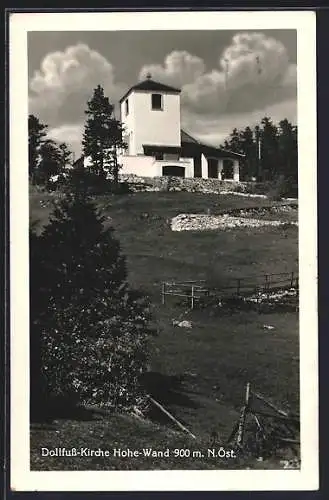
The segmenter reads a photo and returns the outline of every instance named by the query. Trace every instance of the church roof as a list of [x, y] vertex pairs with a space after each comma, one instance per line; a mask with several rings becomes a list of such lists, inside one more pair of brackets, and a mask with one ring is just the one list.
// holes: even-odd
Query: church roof
[[182, 91], [181, 90], [155, 81], [150, 78], [148, 78], [145, 80], [140, 82], [129, 89], [120, 100], [120, 104], [130, 93], [130, 92], [134, 90], [163, 92], [172, 93], [179, 93]]
[[185, 131], [181, 129], [181, 142], [193, 143], [194, 144], [199, 144], [199, 141], [198, 141], [186, 132]]
[[197, 140], [185, 131], [181, 129], [181, 143], [183, 148], [188, 152], [202, 152], [206, 157], [227, 158], [229, 157], [234, 158], [243, 158], [245, 155], [224, 149], [215, 147], [211, 145], [203, 143]]

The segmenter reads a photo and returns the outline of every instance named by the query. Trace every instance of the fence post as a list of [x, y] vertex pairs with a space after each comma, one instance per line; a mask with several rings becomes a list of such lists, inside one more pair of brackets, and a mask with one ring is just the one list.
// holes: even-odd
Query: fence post
[[191, 288], [191, 308], [193, 311], [194, 307], [194, 285], [192, 285]]
[[250, 383], [248, 382], [246, 386], [245, 401], [245, 403], [241, 410], [238, 428], [237, 441], [237, 446], [241, 448], [243, 443], [243, 439], [245, 424], [247, 414], [250, 408], [249, 409], [250, 399]]
[[165, 305], [165, 298], [166, 288], [166, 284], [164, 281], [162, 284], [162, 305]]
[[294, 272], [292, 272], [291, 275], [291, 279], [290, 288], [293, 288], [294, 282]]

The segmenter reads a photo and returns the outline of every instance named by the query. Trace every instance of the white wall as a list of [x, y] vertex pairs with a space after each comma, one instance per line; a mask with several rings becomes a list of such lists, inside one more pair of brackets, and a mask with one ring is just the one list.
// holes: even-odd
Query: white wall
[[163, 110], [152, 110], [151, 103], [151, 98], [152, 92], [132, 91], [128, 97], [129, 107], [129, 115], [125, 114], [125, 100], [121, 104], [121, 118], [127, 134], [132, 133], [132, 139], [129, 145], [129, 155], [143, 154], [143, 144], [171, 146], [180, 146], [181, 142], [180, 121], [180, 95], [162, 93]]
[[240, 167], [239, 162], [238, 160], [234, 160], [233, 165], [233, 180], [237, 182], [241, 181], [240, 180]]
[[133, 104], [131, 96], [128, 96], [129, 108], [129, 113], [130, 114], [126, 115], [126, 108], [125, 99], [121, 104], [121, 121], [123, 125], [124, 131], [124, 135], [130, 139], [127, 141], [128, 148], [125, 154], [130, 155], [134, 154], [135, 148], [134, 140], [135, 142], [134, 132], [135, 124], [134, 115]]
[[149, 156], [130, 156], [126, 155], [118, 158], [119, 164], [123, 166], [120, 170], [120, 174], [134, 174], [140, 176], [148, 177], [161, 176], [162, 172], [161, 168], [154, 162], [154, 158]]
[[162, 175], [162, 168], [165, 166], [170, 166], [175, 165], [180, 166], [185, 168], [185, 178], [193, 178], [194, 176], [194, 165], [193, 158], [184, 158], [184, 160], [175, 161], [163, 160], [156, 160], [155, 163], [158, 167], [160, 174], [158, 175]]
[[208, 162], [206, 157], [205, 157], [203, 153], [201, 156], [201, 164], [202, 178], [208, 178]]
[[123, 155], [118, 158], [118, 161], [121, 166], [120, 173], [125, 174], [134, 174], [140, 176], [149, 177], [162, 176], [163, 168], [165, 166], [177, 165], [185, 168], [185, 177], [189, 178], [193, 178], [194, 174], [194, 167], [193, 158], [186, 158], [182, 161], [156, 160], [150, 156], [131, 156]]
[[218, 179], [221, 180], [222, 180], [222, 172], [224, 164], [223, 163], [223, 159], [218, 159]]

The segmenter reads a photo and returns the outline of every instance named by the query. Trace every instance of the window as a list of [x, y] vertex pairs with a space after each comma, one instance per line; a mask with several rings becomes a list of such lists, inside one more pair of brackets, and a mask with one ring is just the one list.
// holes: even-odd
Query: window
[[151, 99], [152, 97], [152, 110], [161, 110], [163, 109], [162, 104], [162, 95], [160, 94], [152, 94]]
[[185, 168], [181, 166], [171, 165], [167, 165], [169, 166], [164, 166], [162, 169], [162, 175], [164, 176], [168, 176], [185, 177]]
[[125, 111], [126, 117], [129, 113], [129, 104], [128, 99], [126, 99], [125, 104]]

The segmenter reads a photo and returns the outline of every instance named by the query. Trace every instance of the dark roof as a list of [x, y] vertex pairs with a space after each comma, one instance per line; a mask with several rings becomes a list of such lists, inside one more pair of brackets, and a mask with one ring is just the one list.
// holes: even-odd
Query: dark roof
[[186, 142], [195, 144], [199, 144], [199, 141], [198, 141], [190, 135], [183, 130], [181, 130], [181, 142]]
[[246, 156], [245, 155], [231, 151], [224, 149], [220, 148], [216, 148], [212, 146], [204, 144], [202, 144], [202, 150], [204, 154], [206, 157], [225, 158], [231, 157], [234, 158], [243, 158]]
[[152, 91], [172, 93], [179, 93], [182, 91], [181, 90], [155, 81], [149, 78], [131, 87], [124, 95], [120, 100], [120, 103], [129, 95], [131, 91], [135, 90], [140, 91], [138, 90], [145, 91]]
[[149, 154], [151, 155], [156, 152], [171, 153], [181, 153], [181, 149], [183, 149], [179, 146], [171, 146], [143, 144], [143, 146], [144, 154], [148, 155]]
[[231, 151], [205, 144], [197, 140], [183, 130], [181, 130], [181, 139], [182, 147], [188, 148], [190, 152], [192, 147], [196, 151], [201, 152], [207, 157], [225, 158], [226, 157], [243, 158], [245, 155]]

